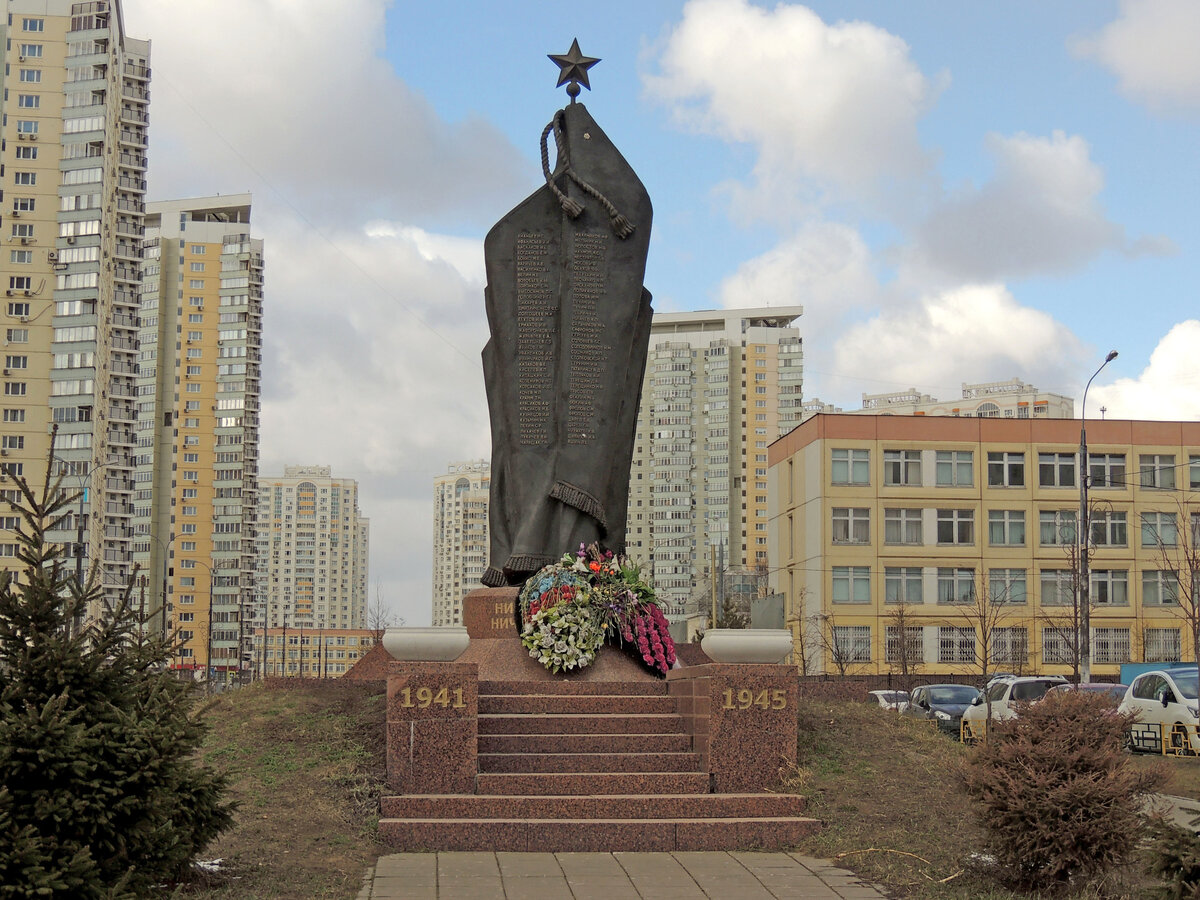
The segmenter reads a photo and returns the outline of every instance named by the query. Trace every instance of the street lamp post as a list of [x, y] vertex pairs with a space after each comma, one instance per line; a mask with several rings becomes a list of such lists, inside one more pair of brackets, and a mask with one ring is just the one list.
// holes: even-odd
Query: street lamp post
[[110, 461], [96, 466], [91, 466], [88, 471], [83, 473], [77, 472], [73, 473], [79, 480], [79, 505], [76, 524], [77, 539], [76, 546], [76, 560], [75, 564], [77, 585], [82, 589], [83, 581], [84, 516], [84, 505], [88, 489], [91, 485], [93, 475], [115, 464], [119, 461]]
[[1086, 429], [1086, 405], [1087, 393], [1093, 380], [1107, 364], [1118, 356], [1118, 351], [1112, 350], [1107, 355], [1101, 365], [1088, 381], [1082, 398], [1079, 461], [1080, 483], [1080, 509], [1077, 527], [1077, 538], [1079, 562], [1078, 598], [1079, 612], [1079, 632], [1077, 638], [1079, 650], [1079, 670], [1081, 683], [1089, 683], [1091, 674], [1090, 632], [1089, 531], [1088, 502], [1087, 498], [1089, 475]]
[[212, 650], [213, 616], [214, 594], [214, 572], [210, 566], [196, 558], [195, 562], [205, 568], [209, 573], [208, 606], [206, 648], [205, 691], [206, 696], [211, 693], [211, 686], [213, 669], [211, 656]]
[[155, 535], [147, 535], [152, 538], [162, 551], [161, 601], [159, 613], [159, 636], [164, 639], [167, 633], [166, 626], [167, 622], [168, 588], [169, 556], [170, 548], [175, 539], [174, 535], [165, 543]]

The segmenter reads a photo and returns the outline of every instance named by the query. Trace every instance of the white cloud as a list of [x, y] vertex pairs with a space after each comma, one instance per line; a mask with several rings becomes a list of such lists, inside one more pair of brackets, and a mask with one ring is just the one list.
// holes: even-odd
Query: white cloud
[[1095, 411], [1102, 405], [1107, 407], [1106, 415], [1111, 418], [1162, 420], [1200, 420], [1200, 371], [1196, 363], [1196, 353], [1200, 343], [1200, 320], [1190, 319], [1176, 325], [1164, 336], [1150, 356], [1149, 363], [1137, 378], [1125, 378], [1106, 385], [1094, 384], [1089, 393], [1090, 408]]
[[[891, 309], [849, 329], [835, 341], [834, 371], [843, 375], [857, 374], [852, 388], [870, 393], [911, 385], [943, 399], [957, 395], [962, 383], [1009, 379], [1015, 376], [1044, 390], [1062, 391], [1064, 385], [1072, 384], [1086, 354], [1084, 346], [1068, 328], [1043, 311], [1021, 306], [1003, 285], [986, 284], [961, 287], [923, 298], [919, 302]], [[856, 405], [841, 382], [826, 386], [818, 372], [810, 382], [806, 378], [806, 394]]]
[[925, 175], [930, 161], [918, 141], [916, 122], [938, 91], [911, 60], [905, 41], [867, 22], [843, 22], [828, 26], [806, 6], [781, 4], [767, 11], [742, 0], [693, 0], [684, 7], [681, 22], [667, 38], [660, 59], [660, 72], [644, 77], [649, 94], [670, 106], [677, 121], [698, 131], [732, 141], [752, 143], [759, 153], [752, 196], [741, 199], [766, 215], [782, 214], [780, 208], [794, 205], [798, 177], [813, 179], [821, 188], [833, 187], [844, 194], [874, 196], [888, 181], [913, 179]]
[[1057, 131], [1047, 138], [1021, 134], [1010, 137], [990, 134], [986, 144], [995, 162], [995, 175], [980, 187], [966, 186], [943, 202], [918, 229], [910, 259], [914, 265], [967, 283], [1061, 272], [1076, 268], [1107, 249], [1131, 254], [1168, 252], [1171, 244], [1163, 239], [1127, 241], [1123, 228], [1107, 219], [1098, 199], [1104, 185], [1104, 173], [1091, 158], [1086, 140]]
[[853, 310], [873, 304], [878, 298], [878, 284], [872, 273], [869, 249], [856, 230], [840, 223], [808, 223], [767, 253], [743, 263], [736, 272], [722, 283], [719, 293], [722, 305], [729, 308], [792, 305], [803, 305], [805, 312], [800, 324], [805, 334], [824, 334]]
[[382, 582], [385, 599], [413, 625], [428, 621], [430, 611], [432, 480], [449, 462], [489, 455], [489, 432], [479, 352], [488, 337], [481, 290], [441, 257], [428, 258], [422, 244], [455, 243], [437, 235], [336, 233], [330, 242], [291, 221], [268, 222], [265, 330], [262, 472], [280, 472], [285, 464], [331, 464], [334, 474], [359, 479], [363, 512], [372, 522], [371, 578]]
[[342, 0], [334, 10], [324, 0], [208, 0], [204, 3], [165, 3], [154, 0], [127, 0], [128, 33], [152, 38], [151, 190], [155, 197], [199, 195], [252, 188], [262, 200], [266, 182], [303, 215], [322, 223], [333, 217], [352, 220], [360, 215], [424, 222], [453, 213], [485, 225], [480, 212], [502, 204], [528, 187], [520, 174], [533, 166], [489, 123], [477, 119], [455, 124], [442, 121], [427, 101], [402, 82], [382, 57], [386, 0]]
[[1200, 37], [1200, 5], [1193, 0], [1122, 0], [1118, 18], [1093, 35], [1072, 40], [1068, 46], [1076, 55], [1095, 59], [1118, 77], [1121, 93], [1156, 110], [1200, 109], [1200, 54], [1196, 50]]

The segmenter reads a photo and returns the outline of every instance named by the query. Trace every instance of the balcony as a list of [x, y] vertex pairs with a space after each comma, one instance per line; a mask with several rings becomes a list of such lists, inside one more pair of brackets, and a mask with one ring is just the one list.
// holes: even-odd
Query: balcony
[[148, 89], [137, 85], [122, 84], [122, 96], [139, 103], [148, 103], [150, 98], [150, 93]]

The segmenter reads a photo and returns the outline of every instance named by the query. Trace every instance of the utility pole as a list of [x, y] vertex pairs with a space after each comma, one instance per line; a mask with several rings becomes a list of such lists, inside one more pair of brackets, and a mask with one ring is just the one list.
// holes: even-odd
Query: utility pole
[[1079, 553], [1079, 583], [1078, 588], [1080, 628], [1078, 638], [1080, 665], [1080, 683], [1089, 683], [1091, 677], [1089, 547], [1090, 531], [1087, 494], [1089, 477], [1089, 471], [1086, 429], [1086, 405], [1087, 393], [1093, 380], [1107, 364], [1118, 356], [1118, 351], [1112, 350], [1107, 355], [1104, 361], [1088, 381], [1082, 398], [1079, 461], [1080, 483], [1080, 508], [1077, 530]]
[[712, 628], [717, 629], [718, 604], [717, 597], [717, 588], [716, 549], [715, 545], [710, 544], [710, 574], [712, 617]]

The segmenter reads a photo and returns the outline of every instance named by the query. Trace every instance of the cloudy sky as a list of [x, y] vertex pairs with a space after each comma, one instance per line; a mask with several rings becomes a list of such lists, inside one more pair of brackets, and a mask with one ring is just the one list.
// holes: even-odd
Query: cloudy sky
[[539, 184], [538, 135], [566, 98], [547, 53], [564, 53], [577, 36], [585, 54], [602, 58], [582, 99], [640, 175], [656, 205], [647, 283], [659, 310], [802, 304], [807, 396], [854, 408], [864, 393], [912, 387], [943, 398], [957, 396], [962, 383], [1018, 377], [1075, 398], [1110, 348], [1121, 351], [1089, 393], [1089, 412], [1121, 418], [1200, 418], [1200, 222], [1200, 53], [1200, 5], [1192, 0], [1011, 0], [1003, 4], [822, 0], [805, 5], [727, 0], [607, 0], [603, 3], [378, 0], [125, 0], [127, 33], [153, 41], [150, 196], [159, 199], [251, 191], [256, 232], [268, 246], [262, 468], [268, 474], [288, 463], [327, 464], [361, 482], [364, 513], [372, 519], [371, 588], [412, 625], [429, 623], [432, 479], [451, 462], [489, 456], [480, 351], [486, 340], [481, 245], [486, 229]]

